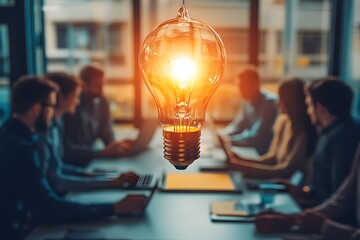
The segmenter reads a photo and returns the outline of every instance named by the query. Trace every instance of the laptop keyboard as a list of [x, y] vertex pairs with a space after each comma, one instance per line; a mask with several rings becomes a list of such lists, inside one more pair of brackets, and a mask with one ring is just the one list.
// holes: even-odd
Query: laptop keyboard
[[150, 185], [152, 181], [153, 175], [149, 174], [142, 174], [142, 176], [141, 174], [137, 183], [137, 186], [148, 186]]
[[262, 208], [260, 204], [256, 203], [251, 203], [243, 201], [244, 202], [237, 202], [234, 207], [236, 211], [243, 211], [248, 213], [248, 215], [255, 215], [261, 212]]

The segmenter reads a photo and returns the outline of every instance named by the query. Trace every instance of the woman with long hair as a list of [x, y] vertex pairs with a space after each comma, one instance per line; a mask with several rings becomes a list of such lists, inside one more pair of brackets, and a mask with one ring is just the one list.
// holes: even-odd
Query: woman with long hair
[[303, 81], [297, 78], [295, 78], [282, 83], [279, 89], [279, 107], [281, 112], [274, 125], [274, 136], [269, 151], [261, 156], [259, 161], [255, 161], [241, 157], [234, 153], [230, 159], [231, 164], [237, 169], [241, 171], [246, 177], [261, 178], [265, 179], [272, 178], [285, 178], [289, 179], [295, 171], [299, 170], [305, 173], [307, 172], [309, 159], [314, 150], [317, 138], [316, 130], [313, 126], [307, 112], [307, 108], [305, 100], [304, 87]]

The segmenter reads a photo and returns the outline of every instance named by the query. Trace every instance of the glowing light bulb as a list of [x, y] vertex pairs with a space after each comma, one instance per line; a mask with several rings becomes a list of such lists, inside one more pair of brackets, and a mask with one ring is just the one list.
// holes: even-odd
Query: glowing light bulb
[[219, 84], [225, 67], [226, 55], [224, 46], [220, 38], [214, 30], [204, 23], [189, 17], [184, 3], [179, 10], [176, 18], [163, 22], [147, 36], [142, 45], [139, 55], [139, 64], [142, 77], [154, 98], [158, 109], [159, 122], [163, 130], [164, 144], [164, 157], [168, 160], [178, 169], [185, 169], [200, 156], [200, 142], [201, 130], [205, 117], [206, 106]]

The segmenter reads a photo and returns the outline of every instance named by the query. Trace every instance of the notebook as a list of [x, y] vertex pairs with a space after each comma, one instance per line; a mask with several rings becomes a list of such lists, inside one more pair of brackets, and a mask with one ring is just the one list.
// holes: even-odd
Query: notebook
[[241, 192], [244, 190], [244, 186], [242, 177], [241, 173], [237, 172], [219, 173], [175, 173], [171, 172], [164, 175], [163, 179], [160, 185], [159, 189], [163, 191], [174, 192]]
[[244, 201], [222, 201], [217, 202], [215, 201], [211, 203], [210, 210], [210, 217], [212, 221], [232, 221], [249, 222], [254, 221], [256, 215], [260, 213], [265, 210], [264, 206], [259, 203], [252, 202], [242, 200]]

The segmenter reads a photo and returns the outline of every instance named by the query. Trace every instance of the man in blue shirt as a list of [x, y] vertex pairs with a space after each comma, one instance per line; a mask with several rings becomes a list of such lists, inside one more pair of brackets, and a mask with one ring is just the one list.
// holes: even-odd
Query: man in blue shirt
[[238, 76], [240, 92], [244, 100], [241, 105], [241, 109], [234, 119], [222, 132], [230, 137], [232, 144], [236, 146], [253, 147], [261, 154], [266, 153], [272, 140], [273, 134], [272, 128], [276, 118], [278, 110], [277, 109], [277, 100], [275, 96], [260, 90], [260, 80], [256, 68], [252, 66], [247, 66]]
[[35, 77], [26, 77], [15, 83], [12, 93], [12, 105], [13, 115], [3, 126], [0, 130], [0, 203], [0, 239], [8, 239], [21, 238], [15, 234], [22, 230], [22, 226], [32, 224], [48, 224], [81, 221], [89, 221], [117, 214], [139, 211], [143, 208], [147, 197], [140, 195], [130, 195], [117, 203], [111, 204], [84, 205], [67, 201], [58, 196], [52, 189], [41, 173], [39, 158], [36, 145], [34, 133], [47, 130], [53, 117], [56, 100], [57, 86], [46, 79]]
[[[111, 119], [109, 103], [103, 95], [104, 75], [104, 69], [97, 65], [86, 65], [80, 72], [80, 78], [83, 83], [83, 92], [80, 98], [80, 103], [76, 110], [75, 114], [69, 115], [65, 114], [64, 119], [64, 144], [65, 150], [64, 160], [71, 164], [82, 166], [88, 165], [89, 161], [95, 158], [99, 158], [120, 157], [126, 155], [127, 150], [131, 147], [132, 141], [128, 140], [117, 142], [115, 140], [112, 128], [112, 119]], [[97, 139], [99, 139], [104, 143], [105, 148], [101, 150], [95, 150], [94, 145]]]

